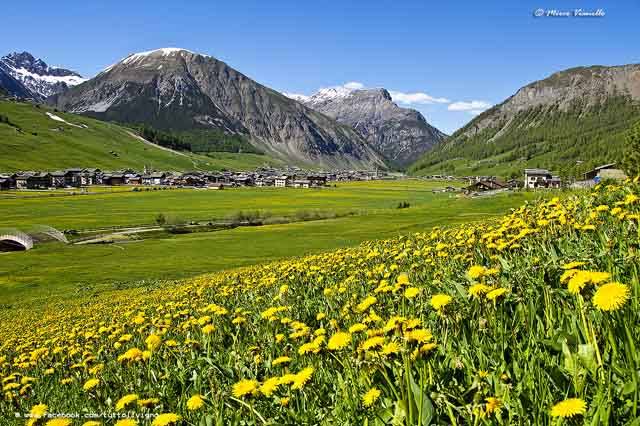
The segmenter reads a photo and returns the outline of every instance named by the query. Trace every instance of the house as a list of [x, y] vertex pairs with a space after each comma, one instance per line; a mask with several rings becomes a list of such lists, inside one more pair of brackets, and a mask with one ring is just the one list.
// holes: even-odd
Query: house
[[314, 175], [310, 175], [306, 177], [308, 178], [306, 179], [310, 181], [311, 186], [317, 187], [322, 186], [326, 186], [327, 182], [327, 178], [326, 176]]
[[230, 179], [239, 186], [250, 186], [253, 184], [253, 180], [250, 176], [244, 175], [237, 175], [239, 176], [234, 176]]
[[101, 182], [101, 170], [92, 168], [90, 169], [83, 169], [81, 173], [78, 174], [79, 178], [80, 186], [85, 186], [96, 185]]
[[140, 174], [136, 173], [127, 173], [124, 175], [125, 183], [128, 185], [141, 185], [142, 183], [142, 177]]
[[293, 176], [282, 175], [284, 176], [279, 176], [275, 177], [274, 182], [274, 186], [277, 187], [286, 187], [291, 185], [291, 181], [293, 180]]
[[43, 189], [51, 187], [51, 177], [49, 173], [35, 172], [26, 172], [16, 176], [16, 189]]
[[110, 186], [123, 185], [125, 184], [125, 175], [123, 174], [114, 173], [112, 174], [104, 174], [102, 177], [102, 184]]
[[311, 181], [307, 179], [301, 179], [299, 180], [293, 180], [292, 182], [292, 186], [295, 188], [309, 188], [311, 185]]
[[610, 163], [594, 168], [594, 169], [583, 174], [585, 181], [592, 180], [598, 182], [603, 179], [610, 179], [623, 180], [627, 178], [626, 174], [622, 170], [615, 168], [616, 163]]
[[144, 175], [142, 177], [142, 183], [145, 185], [160, 185], [164, 184], [166, 176], [167, 176], [166, 173], [160, 172], [155, 172], [150, 174]]
[[559, 188], [561, 185], [561, 179], [557, 176], [552, 175], [551, 172], [545, 169], [533, 168], [535, 169], [525, 169], [524, 174], [524, 188]]
[[15, 175], [0, 175], [0, 190], [9, 190], [15, 188]]
[[489, 179], [485, 180], [480, 180], [470, 185], [464, 189], [465, 193], [478, 192], [482, 192], [495, 190], [504, 189], [508, 188], [507, 184], [497, 179]]
[[62, 188], [66, 186], [65, 181], [65, 172], [61, 171], [57, 171], [50, 173], [51, 181], [51, 186], [58, 188]]
[[83, 170], [78, 168], [73, 168], [64, 170], [64, 186], [67, 187], [71, 186], [76, 187], [81, 186], [81, 178], [80, 176]]

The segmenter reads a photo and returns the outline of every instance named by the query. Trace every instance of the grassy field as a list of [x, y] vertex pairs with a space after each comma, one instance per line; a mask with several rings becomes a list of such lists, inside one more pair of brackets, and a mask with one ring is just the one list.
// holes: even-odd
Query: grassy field
[[[39, 304], [58, 298], [74, 298], [80, 293], [93, 293], [116, 288], [143, 285], [151, 280], [183, 278], [201, 273], [355, 245], [363, 241], [396, 236], [426, 229], [435, 226], [480, 220], [506, 212], [510, 208], [541, 195], [532, 193], [519, 193], [480, 199], [458, 198], [449, 194], [433, 194], [432, 189], [438, 184], [418, 181], [345, 183], [338, 187], [319, 190], [292, 190], [246, 189], [218, 191], [161, 191], [136, 193], [132, 192], [79, 196], [0, 200], [0, 207], [4, 214], [0, 227], [14, 227], [26, 229], [35, 224], [77, 229], [148, 223], [160, 212], [191, 220], [225, 216], [239, 210], [267, 209], [281, 214], [312, 209], [328, 210], [357, 209], [360, 214], [336, 219], [256, 227], [246, 227], [222, 231], [171, 236], [119, 244], [82, 246], [45, 243], [28, 252], [0, 255], [0, 302], [6, 307]], [[398, 202], [405, 200], [412, 204], [409, 209], [396, 209]]]
[[[131, 136], [126, 128], [114, 124], [100, 121], [78, 115], [58, 112], [48, 108], [27, 103], [0, 101], [0, 115], [7, 117], [11, 124], [0, 122], [0, 172], [7, 172], [25, 170], [52, 170], [75, 167], [99, 168], [103, 170], [113, 170], [127, 168], [142, 170], [145, 165], [153, 169], [164, 170], [190, 170], [253, 169], [266, 164], [275, 165], [281, 163], [263, 155], [222, 153], [211, 153], [207, 156], [188, 153], [178, 153], [147, 144]], [[47, 116], [47, 112], [66, 120], [69, 124], [54, 120]]]
[[[78, 293], [69, 306], [50, 302], [47, 312], [24, 308], [0, 324], [0, 373], [3, 388], [0, 413], [113, 413], [136, 415], [136, 420], [120, 420], [114, 426], [382, 425], [638, 425], [640, 397], [637, 337], [640, 327], [640, 289], [638, 264], [640, 185], [598, 186], [590, 193], [579, 193], [523, 205], [500, 218], [365, 243], [355, 247], [201, 276], [155, 288], [134, 288], [102, 294]], [[416, 217], [451, 224], [457, 217], [525, 200], [521, 194], [511, 199], [443, 200], [438, 208], [395, 211], [367, 230], [380, 238], [407, 218], [407, 230], [416, 225]], [[274, 241], [280, 246], [296, 245], [294, 237], [311, 235], [296, 224]], [[245, 254], [265, 249], [256, 233], [243, 240]], [[326, 229], [327, 239], [346, 238], [353, 224]], [[84, 421], [59, 419], [49, 425], [79, 426]], [[212, 255], [225, 256], [226, 245]]]

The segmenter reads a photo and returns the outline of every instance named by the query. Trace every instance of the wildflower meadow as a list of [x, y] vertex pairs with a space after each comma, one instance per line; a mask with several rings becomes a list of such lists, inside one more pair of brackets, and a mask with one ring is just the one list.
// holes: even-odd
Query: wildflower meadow
[[[640, 332], [638, 264], [640, 259], [640, 186], [637, 180], [618, 184], [601, 184], [589, 191], [559, 194], [558, 198], [522, 205], [502, 218], [454, 227], [432, 229], [407, 237], [363, 243], [359, 247], [202, 276], [150, 292], [128, 290], [106, 297], [19, 314], [14, 322], [0, 325], [0, 424], [116, 426], [154, 425], [456, 425], [639, 424], [640, 355], [636, 349]], [[103, 417], [87, 418], [88, 413], [106, 413]]]

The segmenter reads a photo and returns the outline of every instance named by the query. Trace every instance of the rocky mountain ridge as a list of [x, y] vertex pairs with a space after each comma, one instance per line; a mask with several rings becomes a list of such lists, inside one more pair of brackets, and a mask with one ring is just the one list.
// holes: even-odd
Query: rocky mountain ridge
[[97, 118], [122, 122], [147, 124], [163, 130], [216, 129], [232, 134], [245, 135], [254, 146], [278, 158], [324, 167], [340, 167], [361, 168], [384, 167], [384, 160], [355, 130], [288, 98], [283, 95], [256, 82], [222, 62], [212, 57], [176, 48], [164, 48], [152, 51], [136, 53], [109, 67], [92, 79], [50, 99], [51, 103], [66, 111], [90, 115]]
[[388, 91], [382, 88], [370, 89], [351, 89], [344, 87], [323, 88], [311, 96], [289, 95], [294, 99], [313, 109], [329, 116], [344, 124], [351, 126], [357, 131], [394, 166], [403, 168], [412, 163], [423, 154], [444, 140], [445, 134], [429, 124], [421, 113], [413, 109], [399, 107], [393, 100]]
[[73, 71], [62, 68], [48, 66], [42, 59], [36, 58], [28, 52], [14, 52], [0, 58], [0, 68], [14, 79], [20, 82], [24, 87], [28, 89], [29, 93], [19, 94], [16, 90], [16, 96], [21, 97], [31, 97], [38, 101], [42, 101], [51, 96], [67, 90], [68, 88], [86, 81], [81, 75]]

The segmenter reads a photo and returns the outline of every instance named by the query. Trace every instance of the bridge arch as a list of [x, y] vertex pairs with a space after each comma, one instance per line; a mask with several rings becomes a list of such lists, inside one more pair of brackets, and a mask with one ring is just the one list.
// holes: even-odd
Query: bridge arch
[[30, 250], [33, 246], [34, 243], [32, 238], [28, 234], [18, 231], [14, 231], [10, 232], [6, 232], [4, 233], [0, 232], [0, 251], [13, 251]]

